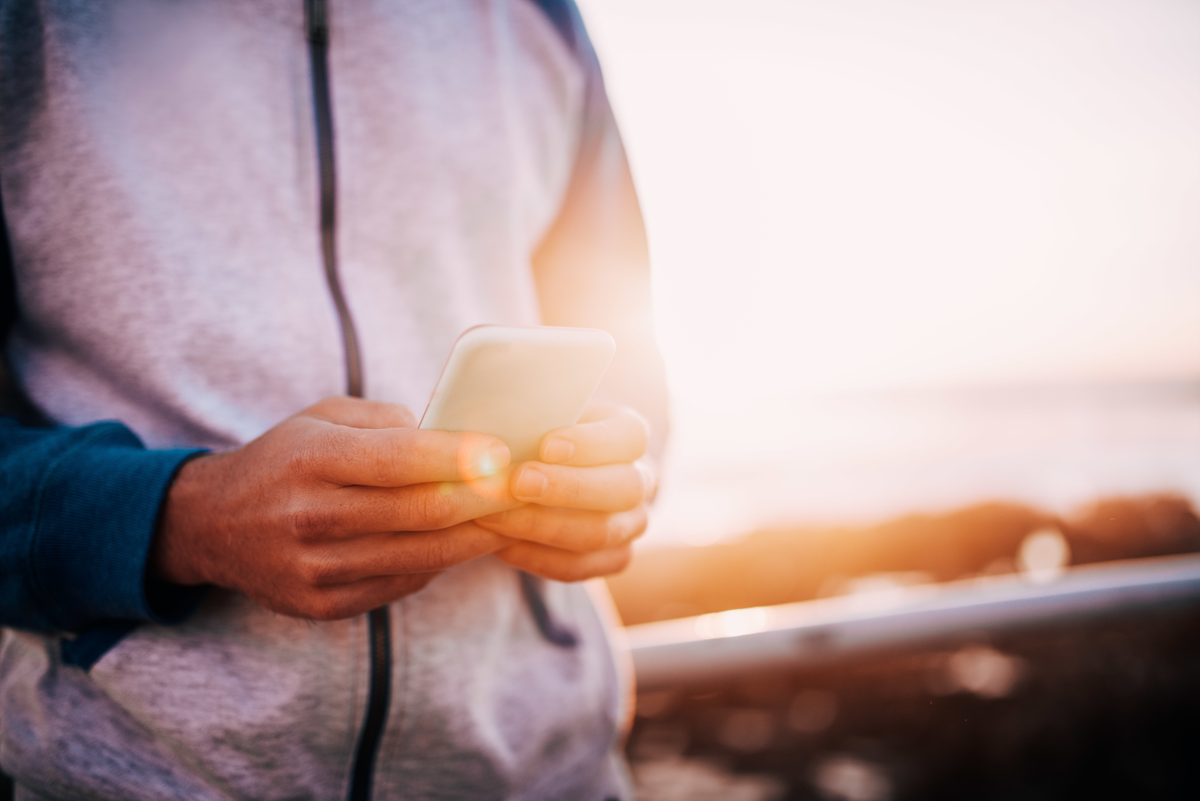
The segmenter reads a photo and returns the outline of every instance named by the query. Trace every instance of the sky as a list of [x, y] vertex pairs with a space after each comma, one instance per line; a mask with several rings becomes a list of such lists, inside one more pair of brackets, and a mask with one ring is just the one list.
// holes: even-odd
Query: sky
[[[1106, 395], [1070, 390], [1075, 385], [1200, 380], [1200, 3], [1185, 0], [580, 0], [631, 161], [650, 236], [659, 337], [673, 394], [674, 428], [660, 503], [647, 542], [701, 544], [775, 520], [867, 520], [1001, 496], [1061, 510], [1103, 494], [1167, 490], [1200, 497], [1200, 394]], [[1025, 395], [972, 389], [1051, 386]], [[938, 388], [967, 388], [966, 395], [936, 395]]]
[[820, 2], [669, 0], [586, 0], [581, 6], [604, 67], [609, 94], [624, 134], [651, 237], [661, 338], [677, 394], [735, 407], [748, 397], [801, 391], [913, 385], [1200, 377], [1200, 3], [1182, 0], [827, 0]]

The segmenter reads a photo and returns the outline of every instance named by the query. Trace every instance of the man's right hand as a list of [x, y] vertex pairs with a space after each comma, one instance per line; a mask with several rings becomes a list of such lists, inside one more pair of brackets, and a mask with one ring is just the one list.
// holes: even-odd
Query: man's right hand
[[508, 491], [509, 450], [500, 440], [480, 434], [422, 431], [407, 407], [338, 396], [323, 401], [281, 423], [239, 450], [199, 457], [185, 464], [170, 490], [151, 551], [150, 572], [153, 577], [183, 585], [212, 584], [242, 592], [266, 608], [292, 616], [319, 619], [349, 618], [421, 589], [442, 570], [510, 545], [512, 541], [468, 521], [522, 505]]

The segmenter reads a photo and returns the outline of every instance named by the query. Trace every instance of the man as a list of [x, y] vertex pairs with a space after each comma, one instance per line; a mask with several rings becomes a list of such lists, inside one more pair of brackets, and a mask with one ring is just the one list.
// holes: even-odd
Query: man
[[[663, 432], [663, 378], [650, 333], [646, 248], [637, 203], [594, 56], [572, 4], [523, 0], [424, 3], [210, 0], [60, 4], [0, 0], [0, 189], [11, 260], [4, 324], [12, 377], [32, 405], [24, 423], [0, 423], [0, 620], [8, 627], [0, 654], [0, 766], [16, 779], [18, 798], [628, 798], [617, 742], [622, 692], [604, 627], [583, 586], [570, 583], [620, 570], [643, 526], [654, 479], [643, 455]], [[618, 357], [585, 420], [544, 440], [540, 462], [507, 466], [504, 444], [481, 435], [418, 431], [413, 426], [455, 337], [475, 323], [541, 324], [604, 327], [618, 340]]]

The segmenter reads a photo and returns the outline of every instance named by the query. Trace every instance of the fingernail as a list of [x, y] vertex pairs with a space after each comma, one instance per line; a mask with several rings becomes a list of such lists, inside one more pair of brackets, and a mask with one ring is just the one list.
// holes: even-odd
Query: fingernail
[[514, 493], [518, 498], [527, 499], [535, 499], [541, 497], [548, 487], [549, 482], [546, 476], [534, 468], [526, 467], [521, 473], [517, 480]]
[[557, 463], [564, 462], [572, 457], [575, 449], [574, 443], [558, 437], [553, 437], [548, 439], [543, 443], [542, 450], [543, 461], [550, 463]]
[[510, 454], [508, 448], [500, 442], [489, 446], [480, 456], [476, 465], [480, 476], [487, 476], [495, 474], [509, 464]]

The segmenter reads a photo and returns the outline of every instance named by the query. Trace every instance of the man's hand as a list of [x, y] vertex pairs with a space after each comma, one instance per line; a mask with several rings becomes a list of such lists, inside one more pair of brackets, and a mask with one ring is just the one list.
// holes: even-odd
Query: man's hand
[[480, 434], [419, 431], [412, 413], [404, 406], [347, 398], [329, 398], [285, 421], [237, 451], [200, 457], [185, 465], [171, 488], [151, 552], [150, 571], [154, 577], [181, 584], [209, 583], [240, 591], [268, 609], [293, 616], [321, 619], [348, 618], [422, 589], [439, 571], [510, 545], [510, 541], [469, 521], [519, 506], [509, 493], [509, 450], [500, 440]]
[[548, 433], [541, 443], [541, 462], [527, 462], [517, 467], [509, 478], [512, 495], [528, 505], [479, 518], [475, 523], [491, 532], [522, 541], [497, 551], [495, 556], [520, 569], [559, 581], [577, 581], [620, 572], [631, 559], [631, 544], [647, 527], [647, 502], [653, 495], [656, 478], [645, 454], [650, 430], [642, 417], [626, 407], [598, 403], [590, 406], [577, 425]]

